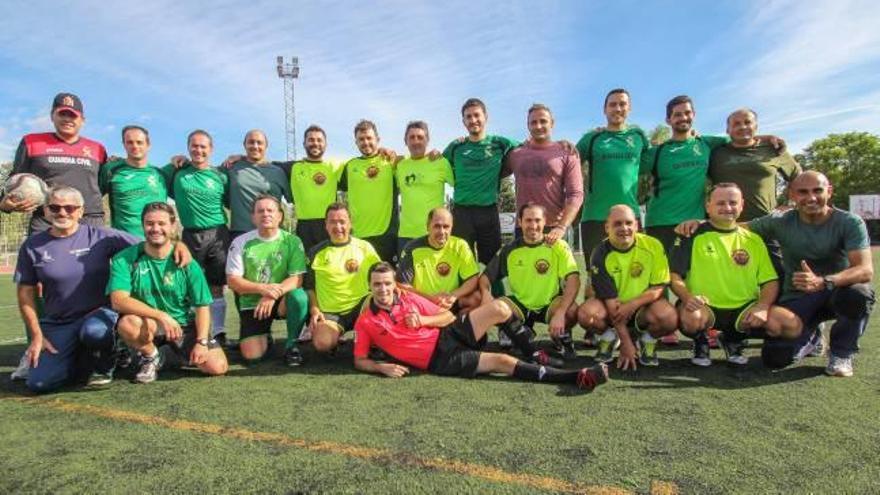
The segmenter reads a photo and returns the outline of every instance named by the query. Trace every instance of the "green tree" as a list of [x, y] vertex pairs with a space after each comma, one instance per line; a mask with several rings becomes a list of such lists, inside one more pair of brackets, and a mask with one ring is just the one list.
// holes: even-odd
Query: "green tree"
[[516, 212], [516, 200], [514, 183], [513, 178], [510, 176], [501, 180], [499, 199], [500, 212]]
[[816, 170], [825, 174], [834, 186], [834, 205], [840, 208], [849, 209], [849, 195], [880, 193], [880, 137], [867, 132], [850, 132], [841, 134], [831, 134], [826, 137], [814, 141], [799, 155], [795, 157], [804, 169]]

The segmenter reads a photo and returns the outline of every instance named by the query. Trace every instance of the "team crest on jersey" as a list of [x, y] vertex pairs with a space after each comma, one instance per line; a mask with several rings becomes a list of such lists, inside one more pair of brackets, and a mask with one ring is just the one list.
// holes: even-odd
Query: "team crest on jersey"
[[644, 269], [643, 265], [639, 262], [635, 261], [630, 266], [630, 276], [633, 278], [637, 278], [643, 273]]
[[215, 186], [215, 182], [214, 180], [210, 178], [206, 178], [206, 180], [205, 184], [207, 189], [213, 190]]
[[359, 267], [359, 262], [355, 259], [349, 259], [344, 263], [345, 268], [348, 273], [354, 273], [358, 271]]
[[547, 273], [550, 268], [550, 265], [548, 261], [543, 259], [539, 259], [535, 264], [535, 268], [538, 273], [542, 275]]
[[157, 180], [155, 176], [151, 176], [147, 178], [147, 182], [149, 186], [154, 187], [156, 187], [158, 184]]
[[627, 136], [625, 139], [626, 142], [628, 146], [632, 147], [636, 145], [635, 144], [633, 136]]
[[411, 186], [415, 184], [417, 178], [415, 174], [413, 173], [412, 173], [404, 177], [404, 182], [406, 186]]
[[732, 258], [734, 262], [738, 265], [743, 266], [748, 264], [750, 257], [747, 251], [743, 249], [736, 249], [732, 254]]
[[366, 170], [366, 176], [371, 179], [376, 177], [379, 173], [379, 168], [375, 165], [370, 165]]
[[313, 182], [318, 185], [321, 185], [325, 183], [327, 179], [325, 175], [321, 172], [316, 172], [312, 177]]
[[82, 153], [84, 157], [91, 158], [92, 156], [92, 152], [90, 147], [86, 146], [85, 145], [82, 149]]
[[700, 146], [699, 143], [695, 142], [692, 147], [692, 150], [695, 156], [702, 156], [702, 151]]
[[166, 272], [163, 278], [163, 284], [166, 286], [172, 286], [174, 282], [174, 278], [172, 273], [168, 272], [167, 274]]
[[445, 262], [440, 262], [436, 267], [436, 271], [440, 276], [444, 277], [448, 276], [451, 270], [451, 268], [449, 264]]

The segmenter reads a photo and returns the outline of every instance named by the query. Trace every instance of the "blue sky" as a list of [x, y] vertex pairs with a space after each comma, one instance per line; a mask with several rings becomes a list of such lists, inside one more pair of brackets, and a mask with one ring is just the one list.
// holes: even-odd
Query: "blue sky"
[[275, 55], [298, 55], [303, 69], [297, 85], [297, 129], [316, 122], [328, 129], [329, 155], [343, 159], [356, 154], [351, 130], [359, 118], [377, 122], [384, 145], [403, 151], [402, 133], [408, 120], [423, 119], [431, 125], [433, 146], [439, 148], [463, 132], [458, 109], [465, 98], [477, 95], [489, 105], [489, 132], [520, 139], [526, 136], [525, 111], [532, 102], [543, 102], [555, 110], [555, 137], [576, 141], [585, 131], [603, 123], [602, 98], [611, 87], [627, 87], [633, 96], [632, 122], [649, 129], [663, 121], [665, 101], [676, 94], [690, 94], [696, 101], [698, 130], [706, 134], [724, 133], [724, 117], [733, 109], [747, 105], [758, 111], [761, 132], [781, 135], [795, 152], [828, 133], [861, 130], [880, 134], [880, 4], [876, 0], [794, 1], [485, 1], [187, 2], [156, 0], [146, 2], [13, 0], [0, 5], [6, 23], [0, 33], [0, 160], [9, 160], [22, 134], [51, 129], [48, 116], [52, 95], [67, 90], [82, 96], [88, 121], [83, 134], [103, 142], [112, 153], [122, 154], [119, 129], [134, 122], [152, 130], [152, 163], [163, 164], [172, 154], [185, 152], [185, 135], [194, 128], [205, 128], [215, 135], [215, 160], [238, 151], [246, 129], [264, 128], [270, 137], [270, 158], [285, 157], [282, 85], [275, 72]]

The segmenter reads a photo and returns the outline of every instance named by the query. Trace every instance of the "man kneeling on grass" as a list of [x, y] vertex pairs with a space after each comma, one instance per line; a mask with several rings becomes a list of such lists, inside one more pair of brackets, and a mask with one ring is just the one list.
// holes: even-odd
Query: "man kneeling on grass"
[[287, 337], [284, 360], [288, 366], [299, 366], [304, 361], [296, 343], [307, 317], [308, 297], [302, 287], [302, 277], [306, 270], [306, 259], [302, 242], [297, 236], [280, 229], [283, 213], [280, 201], [272, 195], [259, 195], [253, 203], [252, 220], [257, 228], [236, 238], [233, 242], [227, 259], [226, 272], [229, 287], [239, 296], [240, 334], [240, 348], [243, 359], [249, 363], [255, 363], [267, 353], [271, 343], [271, 327], [274, 320], [284, 318], [287, 324]]
[[501, 300], [495, 300], [459, 317], [417, 294], [399, 288], [395, 282], [395, 269], [387, 261], [373, 264], [369, 271], [371, 298], [367, 309], [362, 312], [355, 323], [354, 365], [359, 370], [399, 378], [409, 373], [409, 368], [400, 364], [376, 362], [368, 358], [370, 346], [376, 346], [393, 358], [410, 366], [439, 375], [472, 378], [479, 374], [500, 373], [527, 381], [573, 384], [583, 389], [590, 390], [607, 381], [607, 367], [603, 364], [577, 370], [567, 370], [521, 361], [507, 354], [482, 352], [487, 330], [493, 326], [508, 321], [511, 316], [511, 307]]
[[142, 213], [142, 220], [146, 241], [122, 250], [112, 259], [108, 289], [113, 309], [121, 314], [116, 328], [125, 343], [139, 352], [141, 359], [140, 371], [135, 376], [135, 382], [149, 383], [155, 380], [162, 365], [157, 347], [167, 343], [173, 351], [208, 375], [221, 375], [226, 373], [228, 366], [224, 353], [215, 340], [209, 338], [211, 321], [209, 307], [213, 300], [203, 272], [197, 263], [190, 263], [182, 268], [175, 265], [171, 254], [174, 247], [171, 237], [176, 228], [176, 218], [173, 208], [165, 203], [155, 202], [146, 205]]

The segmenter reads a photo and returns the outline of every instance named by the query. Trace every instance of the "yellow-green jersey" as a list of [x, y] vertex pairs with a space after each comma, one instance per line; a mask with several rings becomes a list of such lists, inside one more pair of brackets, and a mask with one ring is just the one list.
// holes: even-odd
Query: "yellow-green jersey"
[[397, 271], [398, 281], [410, 285], [423, 294], [432, 295], [440, 293], [448, 293], [457, 289], [467, 280], [479, 274], [480, 270], [473, 253], [467, 242], [458, 237], [450, 236], [442, 248], [434, 248], [430, 244], [426, 235], [411, 241], [406, 245], [401, 253]]
[[339, 189], [347, 191], [347, 201], [350, 209], [353, 234], [362, 238], [378, 236], [384, 234], [391, 224], [395, 203], [394, 171], [393, 166], [387, 159], [380, 155], [369, 157], [362, 157], [351, 159], [345, 164], [341, 175]]
[[444, 158], [431, 160], [425, 156], [419, 159], [407, 158], [397, 164], [394, 175], [400, 195], [400, 224], [398, 232], [398, 237], [409, 238], [415, 238], [428, 234], [426, 225], [428, 212], [434, 208], [445, 205], [445, 184], [454, 185], [453, 171], [449, 162]]
[[323, 219], [328, 206], [336, 201], [339, 180], [343, 169], [341, 165], [332, 162], [301, 160], [293, 163], [290, 169], [290, 187], [292, 194], [297, 220]]
[[590, 258], [590, 266], [591, 284], [598, 299], [616, 299], [626, 302], [638, 297], [651, 287], [667, 285], [670, 280], [669, 264], [661, 242], [655, 238], [638, 232], [633, 245], [628, 250], [620, 250], [614, 247], [607, 238], [594, 249]]
[[337, 313], [346, 313], [352, 310], [369, 292], [368, 272], [370, 267], [381, 260], [372, 246], [368, 242], [352, 237], [349, 242], [342, 244], [334, 244], [328, 240], [315, 246], [308, 253], [309, 264], [304, 281], [304, 288], [315, 292], [319, 308], [322, 312]]
[[762, 285], [778, 278], [770, 259], [766, 245], [760, 236], [739, 226], [729, 230], [722, 230], [706, 222], [691, 237], [677, 239], [672, 252], [671, 271], [682, 277], [690, 293], [707, 297], [709, 306], [722, 309], [730, 309], [739, 308], [757, 299]]
[[491, 283], [507, 278], [513, 296], [524, 306], [531, 311], [539, 311], [549, 305], [555, 297], [561, 293], [566, 278], [570, 275], [580, 273], [570, 247], [564, 240], [558, 240], [550, 246], [543, 242], [533, 245], [527, 244], [522, 238], [518, 238], [504, 246], [488, 265], [484, 273]]

